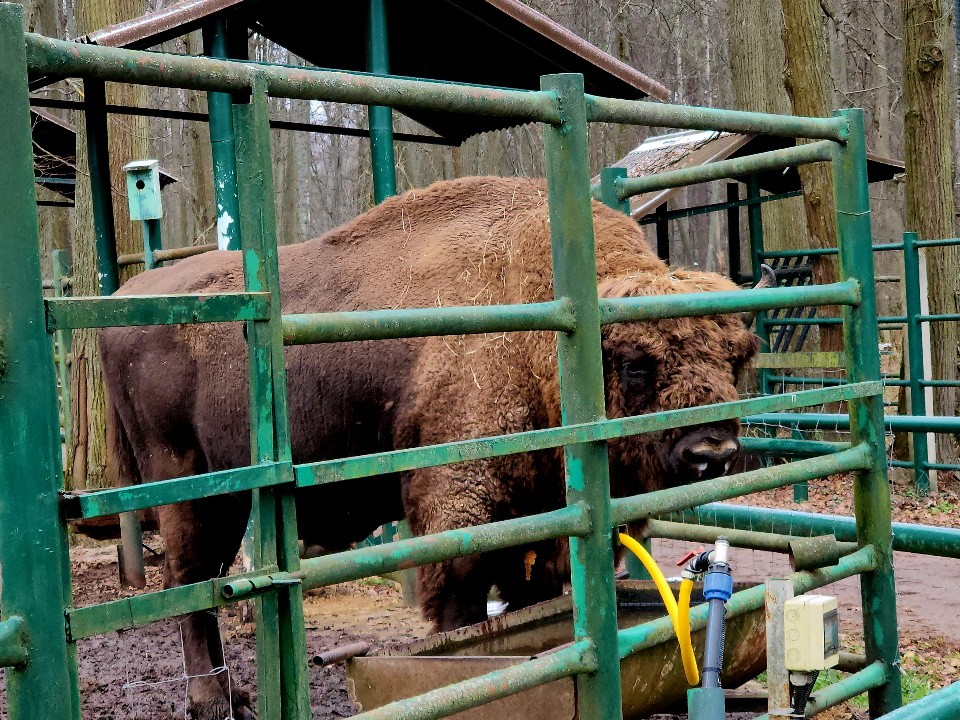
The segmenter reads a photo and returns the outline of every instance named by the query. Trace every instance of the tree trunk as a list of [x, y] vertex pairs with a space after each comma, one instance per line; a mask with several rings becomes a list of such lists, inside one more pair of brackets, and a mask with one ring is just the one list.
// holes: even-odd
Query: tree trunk
[[[737, 109], [782, 114], [791, 113], [789, 99], [784, 87], [782, 72], [785, 63], [783, 47], [780, 36], [782, 16], [779, 4], [768, 0], [727, 0], [730, 20], [730, 54], [733, 90]], [[804, 227], [801, 204], [797, 198], [764, 204], [762, 212], [765, 246], [769, 250], [805, 247], [805, 239], [800, 228]]]
[[[72, 385], [73, 434], [68, 460], [68, 478], [71, 489], [104, 487], [104, 472], [106, 461], [105, 420], [106, 399], [96, 342], [96, 330], [75, 332], [73, 348]], [[129, 221], [122, 165], [132, 160], [145, 158], [147, 154], [146, 122], [144, 118], [129, 116], [111, 116], [109, 127], [109, 143], [111, 184], [113, 188], [117, 254], [142, 251], [141, 230]], [[96, 251], [94, 239], [84, 123], [81, 115], [77, 124], [77, 175], [73, 261], [74, 294], [80, 296], [99, 294]], [[84, 34], [116, 22], [141, 16], [147, 9], [144, 0], [78, 0], [75, 7], [78, 33]], [[146, 92], [143, 86], [117, 86], [107, 85], [107, 103], [146, 105]], [[121, 275], [121, 281], [131, 275], [132, 269]]]
[[[793, 114], [820, 117], [830, 116], [833, 104], [833, 93], [829, 83], [830, 71], [830, 58], [819, 0], [782, 0], [783, 24], [782, 37], [785, 59], [784, 81], [791, 103]], [[799, 168], [810, 247], [816, 248], [837, 247], [837, 239], [833, 180], [831, 166], [826, 163], [807, 164]], [[837, 276], [835, 258], [821, 257], [813, 259], [814, 280], [819, 284], [835, 283]], [[842, 328], [835, 326], [822, 326], [820, 330], [821, 349], [828, 351], [842, 350]], [[822, 315], [839, 316], [839, 307], [826, 307], [821, 310]]]
[[[951, 74], [954, 40], [951, 25], [950, 1], [946, 0], [903, 0], [903, 69], [905, 120], [904, 141], [907, 173], [905, 186], [907, 229], [916, 231], [922, 239], [937, 239], [955, 236], [955, 207], [953, 191], [953, 83]], [[931, 313], [957, 313], [960, 265], [958, 248], [928, 248], [928, 272]], [[958, 323], [932, 323], [931, 338], [934, 377], [954, 380], [957, 376], [958, 346]], [[956, 415], [956, 389], [938, 388], [935, 392], [935, 412], [941, 415]], [[941, 462], [949, 462], [956, 457], [956, 449], [949, 436], [938, 436], [938, 452]]]

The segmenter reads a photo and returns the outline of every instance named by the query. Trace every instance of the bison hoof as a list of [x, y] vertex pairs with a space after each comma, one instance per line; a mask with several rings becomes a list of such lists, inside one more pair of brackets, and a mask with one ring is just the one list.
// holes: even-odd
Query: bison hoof
[[191, 701], [189, 717], [193, 720], [256, 720], [257, 716], [252, 708], [249, 695], [245, 691], [234, 690], [232, 714], [229, 708], [229, 703], [226, 696], [207, 699], [195, 699]]

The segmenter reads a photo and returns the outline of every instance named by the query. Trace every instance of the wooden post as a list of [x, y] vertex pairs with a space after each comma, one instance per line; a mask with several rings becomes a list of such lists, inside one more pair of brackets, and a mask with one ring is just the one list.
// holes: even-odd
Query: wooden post
[[794, 597], [793, 583], [789, 580], [782, 578], [769, 578], [765, 584], [765, 600], [767, 663], [768, 708], [769, 720], [791, 720], [791, 711], [789, 674], [786, 668], [784, 625], [784, 606], [786, 601]]

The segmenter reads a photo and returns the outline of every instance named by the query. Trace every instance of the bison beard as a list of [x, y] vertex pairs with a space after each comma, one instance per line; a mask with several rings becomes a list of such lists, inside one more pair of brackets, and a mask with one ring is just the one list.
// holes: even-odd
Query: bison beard
[[[293, 460], [298, 463], [540, 428], [561, 423], [554, 334], [529, 332], [292, 347], [286, 351]], [[552, 300], [549, 225], [544, 184], [528, 179], [468, 178], [437, 184], [396, 197], [321, 238], [279, 249], [283, 312], [290, 313], [531, 302]], [[123, 483], [138, 483], [238, 467], [249, 463], [246, 350], [240, 324], [105, 329], [99, 337], [110, 401], [112, 458]], [[299, 530], [306, 543], [333, 551], [342, 549], [404, 513], [418, 535], [556, 509], [564, 503], [562, 453], [555, 450], [427, 469], [304, 490], [298, 497]], [[608, 416], [615, 417], [735, 400], [737, 375], [756, 350], [756, 340], [737, 315], [618, 324], [604, 329], [603, 348]], [[424, 613], [442, 630], [485, 619], [486, 594], [494, 584], [512, 609], [558, 595], [568, 572], [564, 541], [519, 548], [446, 562], [421, 569], [420, 594]], [[613, 494], [620, 496], [721, 475], [738, 450], [736, 421], [623, 439], [609, 444]], [[225, 496], [160, 508], [160, 524], [166, 547], [164, 583], [171, 587], [224, 574], [235, 558], [250, 505], [249, 496]], [[648, 248], [640, 228], [626, 216], [595, 203], [594, 215], [600, 295], [619, 297], [735, 289], [719, 275], [667, 268]], [[119, 294], [215, 293], [241, 291], [243, 284], [239, 253], [212, 252], [134, 277]], [[188, 674], [202, 675], [223, 662], [214, 617], [188, 617], [184, 629]], [[222, 716], [225, 691], [216, 676], [192, 681], [189, 691], [196, 718]]]

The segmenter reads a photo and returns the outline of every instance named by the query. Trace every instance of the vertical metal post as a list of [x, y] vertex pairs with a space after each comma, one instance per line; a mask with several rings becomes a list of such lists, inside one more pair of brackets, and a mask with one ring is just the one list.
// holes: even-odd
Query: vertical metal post
[[664, 216], [668, 209], [667, 203], [663, 203], [655, 210], [656, 224], [656, 237], [657, 253], [658, 257], [668, 264], [670, 263], [670, 250], [669, 227], [668, 221]]
[[4, 3], [0, 5], [0, 122], [5, 134], [0, 149], [0, 266], [6, 270], [0, 274], [0, 433], [0, 574], [1, 585], [0, 614], [5, 620], [19, 615], [26, 621], [29, 661], [23, 666], [5, 669], [7, 711], [11, 720], [42, 718], [80, 719], [75, 646], [66, 640], [63, 609], [72, 604], [67, 532], [57, 497], [62, 487], [62, 463], [54, 365], [45, 323], [33, 163], [33, 153], [22, 10], [19, 5]]
[[[876, 717], [900, 707], [901, 701], [895, 586], [893, 564], [890, 494], [886, 471], [882, 395], [849, 401], [852, 442], [868, 444], [872, 451], [872, 468], [856, 473], [854, 500], [858, 540], [861, 546], [874, 545], [880, 559], [878, 569], [860, 576], [866, 653], [869, 662], [880, 661], [886, 664], [888, 682], [869, 692], [870, 716]], [[870, 218], [863, 111], [857, 108], [835, 112], [850, 123], [846, 144], [837, 147], [833, 162], [840, 266], [843, 278], [857, 280], [863, 295], [858, 306], [842, 308], [847, 377], [850, 382], [879, 381], [881, 375]]]
[[[382, 106], [368, 106], [368, 113], [374, 193], [375, 202], [379, 203], [396, 193], [396, 169], [391, 108]], [[368, 69], [372, 73], [389, 74], [389, 47], [385, 0], [369, 0], [369, 11], [367, 57]]]
[[626, 178], [628, 175], [627, 169], [620, 167], [604, 167], [600, 173], [600, 182], [601, 202], [613, 209], [630, 216], [630, 203], [629, 199], [620, 200], [617, 192], [616, 181], [619, 178]]
[[[399, 580], [402, 591], [403, 605], [406, 607], [415, 607], [417, 604], [417, 577], [415, 569], [399, 570]], [[412, 538], [413, 534], [410, 528], [408, 520], [404, 519], [396, 523], [397, 532], [396, 534], [397, 540], [403, 540]]]
[[97, 260], [99, 289], [102, 296], [112, 295], [119, 288], [119, 276], [111, 183], [105, 87], [103, 81], [84, 79], [84, 88], [86, 140], [90, 178], [92, 209]]
[[[916, 245], [919, 236], [913, 232], [904, 232], [903, 237], [904, 286], [908, 360], [908, 376], [911, 414], [922, 417], [927, 415], [925, 390], [923, 386], [924, 374], [923, 327], [919, 317], [922, 313], [922, 301], [920, 283], [920, 263], [919, 250]], [[912, 435], [912, 443], [916, 490], [918, 495], [928, 495], [931, 489], [928, 452], [929, 434], [915, 431]]]
[[[740, 207], [728, 207], [727, 213], [728, 259], [728, 275], [732, 281], [739, 283], [741, 276], [741, 244], [740, 221]], [[727, 203], [736, 203], [740, 200], [739, 184], [735, 182], [727, 183]]]
[[[72, 438], [71, 392], [70, 381], [70, 366], [72, 354], [72, 329], [58, 329], [55, 336], [57, 349], [59, 354], [58, 375], [60, 390], [60, 402], [63, 432], [66, 438]], [[64, 283], [68, 281], [71, 273], [69, 254], [67, 250], [53, 250], [51, 254], [55, 297], [62, 297], [68, 294]]]
[[[807, 481], [803, 481], [798, 483], [793, 484], [793, 500], [798, 503], [807, 501], [809, 498], [809, 485]], [[805, 438], [803, 432], [795, 428], [791, 430], [791, 438], [795, 440], [804, 440]]]
[[[239, 225], [239, 207], [235, 145], [232, 109], [232, 98], [229, 93], [208, 92], [207, 99], [212, 160], [212, 170], [216, 202], [217, 244], [220, 249], [240, 250]], [[216, 18], [203, 28], [204, 51], [207, 56], [218, 58], [228, 58], [225, 18]]]
[[[573, 334], [557, 333], [562, 423], [588, 422], [605, 417], [605, 400], [588, 151], [588, 133], [583, 77], [575, 73], [541, 77], [541, 88], [557, 95], [563, 121], [557, 126], [545, 126], [546, 169], [553, 262], [554, 294], [571, 300], [577, 328]], [[574, 633], [576, 640], [591, 639], [597, 653], [598, 671], [579, 678], [577, 698], [579, 716], [596, 720], [620, 720], [622, 716], [610, 515], [610, 484], [606, 443], [583, 443], [564, 447], [567, 504], [584, 503], [590, 510], [593, 528], [587, 537], [570, 539]]]
[[[747, 206], [748, 210], [748, 231], [751, 254], [751, 270], [754, 283], [759, 282], [762, 276], [761, 266], [763, 262], [762, 254], [764, 250], [762, 207], [759, 202], [753, 202]], [[755, 326], [755, 332], [760, 338], [762, 351], [770, 352], [769, 335], [769, 330], [767, 326], [767, 312], [761, 311], [756, 313]], [[766, 395], [772, 393], [769, 380], [770, 370], [761, 367], [758, 371], [758, 389], [760, 394]], [[757, 201], [761, 196], [758, 177], [750, 174], [747, 181], [748, 199]]]
[[142, 220], [144, 255], [144, 266], [145, 270], [156, 268], [156, 263], [154, 259], [154, 252], [162, 249], [162, 242], [160, 220], [156, 219]]
[[[233, 108], [237, 137], [237, 163], [241, 209], [240, 221], [246, 291], [270, 292], [273, 298], [269, 320], [247, 323], [252, 463], [291, 461], [285, 366], [280, 317], [280, 292], [268, 106], [265, 79], [256, 77], [248, 103], [235, 103]], [[258, 600], [257, 634], [258, 716], [264, 720], [307, 720], [310, 715], [301, 587], [292, 584]], [[300, 567], [292, 481], [287, 487], [254, 491], [255, 562], [258, 567], [275, 562], [282, 571], [294, 572]]]

